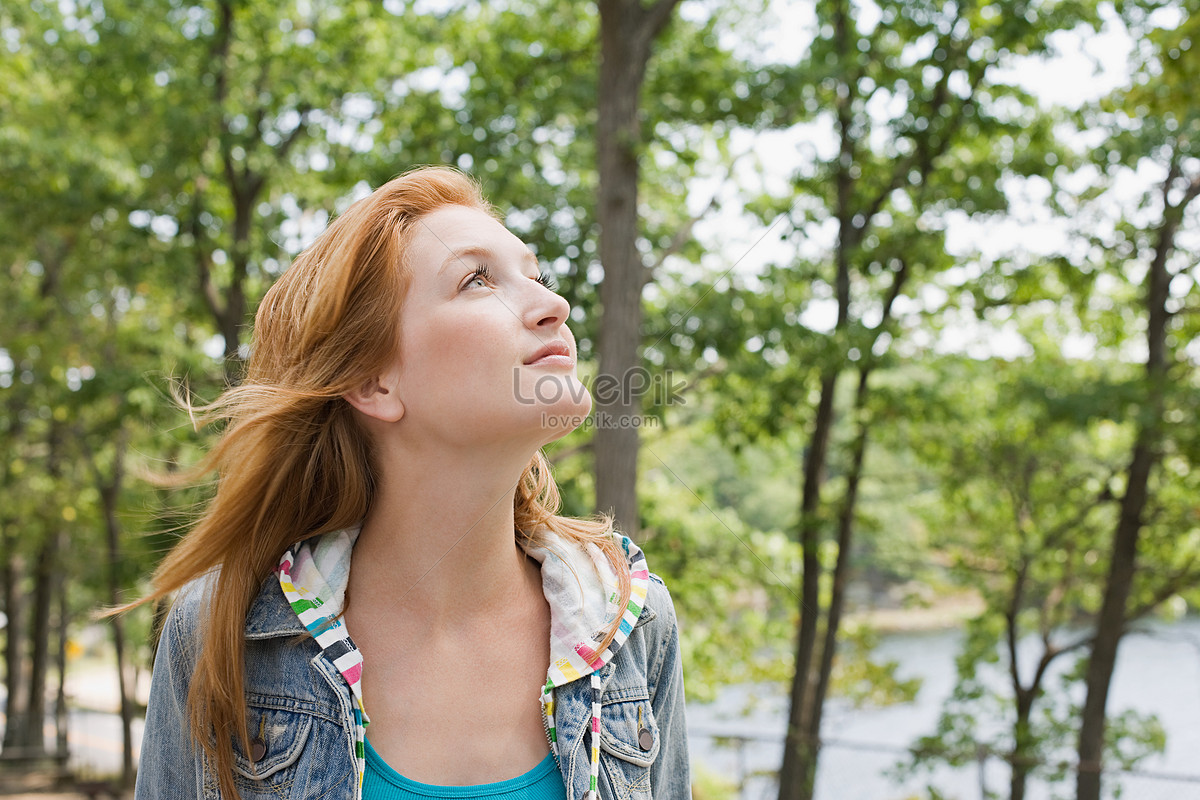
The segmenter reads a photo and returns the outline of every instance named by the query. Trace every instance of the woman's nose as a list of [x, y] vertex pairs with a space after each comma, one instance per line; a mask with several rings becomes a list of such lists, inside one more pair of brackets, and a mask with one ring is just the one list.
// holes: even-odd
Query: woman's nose
[[536, 283], [536, 296], [530, 305], [526, 314], [526, 324], [533, 328], [555, 328], [567, 321], [570, 311], [570, 306], [566, 298]]

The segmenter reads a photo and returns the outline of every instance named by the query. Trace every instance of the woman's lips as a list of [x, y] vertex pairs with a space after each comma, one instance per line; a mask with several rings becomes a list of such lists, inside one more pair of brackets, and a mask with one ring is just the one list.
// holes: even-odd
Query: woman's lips
[[553, 366], [574, 367], [575, 360], [565, 342], [555, 341], [549, 343], [539, 350], [530, 358], [524, 362], [525, 365], [534, 366]]
[[528, 366], [551, 367], [574, 367], [575, 363], [574, 359], [566, 355], [548, 355], [543, 357], [538, 358], [527, 364]]

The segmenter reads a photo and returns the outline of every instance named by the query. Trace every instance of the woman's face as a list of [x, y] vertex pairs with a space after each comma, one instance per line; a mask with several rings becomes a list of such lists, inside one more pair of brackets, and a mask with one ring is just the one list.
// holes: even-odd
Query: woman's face
[[576, 375], [576, 344], [567, 324], [569, 303], [541, 283], [537, 259], [524, 243], [490, 215], [473, 207], [444, 206], [421, 218], [414, 226], [407, 253], [411, 282], [402, 310], [396, 386], [405, 411], [401, 423], [413, 435], [428, 443], [469, 446], [506, 441], [539, 447], [578, 426], [591, 409], [591, 397]]

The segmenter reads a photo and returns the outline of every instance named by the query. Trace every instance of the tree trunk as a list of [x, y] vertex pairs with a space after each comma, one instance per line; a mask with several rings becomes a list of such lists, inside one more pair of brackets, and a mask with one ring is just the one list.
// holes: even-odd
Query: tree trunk
[[62, 764], [66, 764], [69, 753], [68, 724], [66, 701], [65, 680], [67, 664], [67, 653], [69, 637], [69, 611], [66, 584], [60, 573], [56, 588], [58, 613], [57, 630], [57, 641], [58, 647], [56, 668], [58, 681], [55, 706], [55, 729], [56, 735], [55, 758]]
[[1146, 280], [1145, 299], [1148, 311], [1146, 379], [1147, 397], [1127, 473], [1126, 487], [1114, 536], [1108, 576], [1086, 673], [1086, 696], [1082, 714], [1078, 748], [1077, 800], [1100, 800], [1101, 790], [1107, 700], [1119, 645], [1125, 631], [1127, 604], [1135, 575], [1138, 546], [1148, 494], [1149, 477], [1158, 462], [1168, 363], [1166, 345], [1168, 314], [1166, 306], [1170, 278], [1166, 261], [1174, 247], [1175, 234], [1186, 206], [1200, 190], [1200, 184], [1194, 183], [1182, 202], [1173, 207], [1169, 201], [1172, 185], [1179, 174], [1173, 164], [1163, 188], [1164, 217]]
[[120, 701], [120, 711], [122, 735], [122, 770], [121, 785], [126, 788], [132, 787], [135, 775], [133, 760], [132, 728], [133, 710], [130, 695], [131, 691], [125, 647], [126, 641], [122, 620], [118, 615], [109, 619], [112, 626]]
[[[1029, 774], [1037, 762], [1037, 743], [1031, 726], [1032, 712], [1035, 704], [1042, 695], [1041, 687], [1051, 663], [1074, 648], [1053, 648], [1044, 640], [1045, 648], [1028, 686], [1022, 686], [1019, 677], [1019, 670], [1015, 660], [1015, 649], [1016, 635], [1010, 637], [1011, 678], [1016, 704], [1016, 718], [1014, 724], [1014, 744], [1010, 760], [1010, 800], [1023, 800], [1026, 794]], [[1009, 623], [1015, 632], [1015, 616]]]
[[1086, 696], [1081, 719], [1078, 754], [1077, 800], [1099, 800], [1100, 796], [1107, 700], [1119, 645], [1124, 633], [1126, 604], [1132, 587], [1139, 538], [1142, 526], [1142, 512], [1146, 503], [1148, 476], [1157, 458], [1144, 432], [1135, 448], [1128, 472], [1127, 490], [1121, 504], [1121, 512], [1115, 533], [1108, 577], [1086, 675]]
[[813, 431], [803, 466], [804, 482], [802, 495], [800, 541], [802, 549], [802, 575], [800, 619], [787, 734], [781, 771], [779, 800], [804, 800], [811, 797], [814, 789], [819, 738], [809, 738], [815, 697], [814, 675], [812, 665], [821, 612], [819, 587], [821, 572], [819, 557], [820, 524], [818, 519], [828, 443], [833, 424], [834, 396], [838, 374], [836, 370], [823, 379]]
[[1030, 766], [1030, 754], [1033, 742], [1030, 727], [1030, 719], [1035, 695], [1034, 691], [1019, 691], [1016, 696], [1017, 715], [1014, 727], [1015, 738], [1010, 767], [1010, 800], [1024, 800]]
[[[61, 529], [56, 528], [54, 532], [45, 536], [38, 548], [33, 574], [33, 592], [27, 630], [29, 661], [28, 671], [24, 670], [20, 640], [22, 631], [23, 613], [9, 621], [9, 649], [6, 655], [9, 660], [10, 677], [9, 712], [5, 734], [5, 746], [19, 749], [24, 757], [37, 758], [45, 754], [44, 728], [46, 713], [46, 685], [49, 657], [51, 610], [58, 594], [57, 585], [60, 580], [58, 558], [63, 536]], [[46, 472], [51, 481], [57, 482], [61, 476], [60, 462], [61, 432], [57, 423], [52, 423], [47, 439]], [[12, 587], [14, 611], [22, 611], [17, 590]]]
[[[855, 413], [858, 429], [853, 447], [852, 460], [838, 522], [837, 551], [821, 653], [819, 676], [809, 715], [809, 726], [805, 733], [810, 741], [819, 742], [824, 703], [830, 685], [849, 574], [849, 568], [853, 546], [854, 518], [857, 505], [858, 491], [865, 464], [865, 455], [869, 434], [869, 426], [865, 417], [872, 367], [868, 364], [861, 368], [855, 403]], [[812, 772], [815, 781], [815, 764]]]
[[[124, 458], [128, 435], [126, 431], [121, 430], [114, 447], [114, 465], [110, 482], [100, 487], [107, 538], [109, 565], [109, 587], [110, 603], [115, 606], [120, 604], [122, 583], [120, 571], [121, 557], [121, 528], [117, 510], [123, 479]], [[113, 636], [117, 674], [123, 746], [122, 751], [122, 787], [132, 787], [134, 778], [132, 722], [134, 713], [128, 660], [126, 652], [126, 640], [122, 618], [118, 615], [110, 618]]]
[[[829, 439], [833, 428], [836, 385], [843, 366], [839, 360], [824, 370], [813, 432], [804, 461], [800, 533], [802, 556], [801, 608], [788, 728], [780, 776], [779, 800], [811, 800], [814, 791], [820, 744], [819, 669], [814, 673], [814, 655], [821, 615], [820, 592], [821, 565], [819, 558], [821, 493], [826, 465]], [[838, 242], [835, 253], [835, 286], [838, 308], [836, 331], [844, 331], [849, 321], [850, 291], [850, 254], [856, 235], [853, 223], [853, 178], [850, 172], [854, 156], [850, 98], [854, 88], [847, 82], [847, 91], [838, 106], [840, 156], [836, 170], [836, 214], [839, 224]], [[850, 46], [848, 11], [845, 4], [838, 4], [833, 15], [835, 36], [844, 50]]]
[[5, 679], [7, 696], [6, 723], [3, 744], [3, 751], [22, 746], [21, 740], [27, 729], [26, 719], [27, 713], [26, 703], [28, 695], [24, 690], [25, 662], [23, 648], [25, 641], [23, 634], [25, 613], [23, 595], [18, 584], [24, 577], [24, 559], [15, 552], [15, 537], [9, 536], [7, 526], [5, 531], [4, 588], [4, 611], [8, 617], [5, 629]]
[[[837, 552], [820, 656], [820, 666], [816, 686], [808, 703], [807, 726], [801, 733], [813, 745], [811, 763], [805, 766], [804, 784], [810, 798], [814, 789], [824, 703], [828, 693], [836, 653], [853, 545], [854, 522], [860, 482], [865, 466], [865, 456], [870, 430], [866, 407], [869, 396], [869, 379], [875, 366], [874, 356], [868, 354], [861, 368], [854, 403], [854, 414], [857, 430], [852, 450], [851, 463], [838, 521]], [[866, 352], [871, 353], [879, 336], [889, 324], [896, 299], [903, 289], [909, 273], [907, 261], [902, 261], [884, 304], [882, 316]]]
[[[25, 721], [28, 730], [22, 735], [22, 743], [28, 755], [35, 757], [45, 755], [46, 690], [50, 651], [52, 607], [59, 595], [61, 581], [60, 554], [65, 545], [66, 535], [61, 528], [62, 518], [58, 517], [53, 523], [54, 531], [46, 536], [39, 550], [34, 576], [33, 605], [30, 630], [30, 670], [28, 674], [26, 714]], [[62, 427], [56, 422], [51, 424], [47, 439], [46, 472], [51, 481], [56, 484], [61, 480]]]
[[636, 491], [640, 397], [644, 382], [637, 373], [642, 321], [641, 294], [648, 275], [637, 249], [638, 223], [637, 201], [641, 136], [638, 114], [640, 90], [653, 43], [665, 25], [678, 0], [659, 0], [645, 9], [639, 0], [600, 0], [601, 54], [598, 82], [597, 144], [599, 183], [597, 218], [600, 228], [599, 253], [605, 276], [599, 291], [602, 310], [598, 340], [599, 374], [593, 387], [596, 426], [594, 440], [597, 510], [612, 513], [623, 532], [636, 538], [640, 526]]
[[61, 580], [59, 557], [63, 535], [59, 529], [48, 536], [40, 549], [36, 569], [30, 634], [31, 654], [31, 665], [28, 684], [27, 719], [28, 730], [24, 738], [24, 744], [30, 755], [45, 754], [44, 726], [47, 714], [46, 693], [50, 651], [51, 629], [51, 611], [58, 594], [58, 585]]

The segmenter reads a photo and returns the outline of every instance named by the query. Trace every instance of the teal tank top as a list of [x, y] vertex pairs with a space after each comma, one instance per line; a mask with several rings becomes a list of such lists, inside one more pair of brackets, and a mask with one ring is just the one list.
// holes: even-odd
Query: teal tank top
[[523, 775], [500, 782], [466, 786], [443, 786], [420, 783], [400, 775], [382, 759], [367, 740], [362, 800], [427, 800], [431, 798], [448, 798], [454, 800], [566, 800], [565, 786], [553, 756], [549, 754], [535, 767]]

